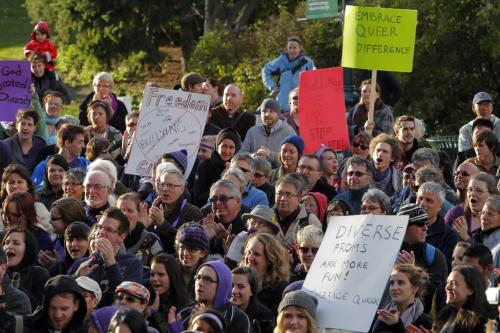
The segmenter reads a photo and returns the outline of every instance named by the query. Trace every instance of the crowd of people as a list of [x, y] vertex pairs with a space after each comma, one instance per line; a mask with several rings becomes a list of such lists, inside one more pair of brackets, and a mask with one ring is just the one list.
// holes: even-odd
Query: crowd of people
[[[14, 123], [1, 128], [0, 155], [1, 190], [0, 307], [0, 332], [193, 332], [293, 332], [316, 333], [317, 297], [301, 289], [328, 228], [340, 216], [367, 214], [409, 216], [402, 246], [375, 315], [370, 332], [482, 332], [498, 320], [497, 299], [488, 304], [486, 290], [497, 285], [500, 266], [500, 215], [498, 135], [499, 122], [493, 114], [493, 99], [487, 92], [479, 92], [472, 99], [473, 120], [460, 128], [459, 151], [454, 164], [445, 153], [435, 151], [426, 145], [424, 122], [411, 115], [394, 116], [392, 108], [381, 100], [382, 89], [377, 83], [376, 96], [370, 96], [371, 80], [360, 83], [361, 99], [348, 115], [351, 148], [341, 152], [325, 145], [313, 154], [304, 154], [304, 139], [300, 136], [298, 75], [303, 71], [315, 69], [313, 61], [304, 55], [299, 38], [289, 38], [286, 51], [262, 69], [262, 80], [272, 95], [261, 102], [260, 115], [244, 110], [243, 89], [232, 83], [224, 86], [218, 80], [190, 72], [182, 78], [179, 90], [210, 95], [211, 107], [193, 170], [187, 174], [188, 157], [186, 150], [170, 151], [167, 147], [148, 178], [124, 173], [139, 119], [139, 111], [129, 111], [113, 92], [114, 82], [109, 72], [95, 74], [92, 92], [81, 102], [79, 118], [63, 115], [62, 108], [71, 96], [54, 71], [56, 48], [39, 46], [51, 37], [46, 22], [37, 24], [25, 52], [33, 65], [32, 108], [19, 110]], [[367, 109], [371, 98], [376, 98], [374, 121], [369, 123]]]

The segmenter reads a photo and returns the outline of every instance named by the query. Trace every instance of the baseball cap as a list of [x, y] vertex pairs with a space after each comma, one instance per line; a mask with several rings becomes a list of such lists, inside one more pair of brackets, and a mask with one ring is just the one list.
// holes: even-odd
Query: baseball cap
[[491, 96], [491, 95], [486, 92], [479, 92], [475, 94], [473, 100], [473, 104], [478, 104], [483, 101], [488, 101], [492, 102], [493, 100]]

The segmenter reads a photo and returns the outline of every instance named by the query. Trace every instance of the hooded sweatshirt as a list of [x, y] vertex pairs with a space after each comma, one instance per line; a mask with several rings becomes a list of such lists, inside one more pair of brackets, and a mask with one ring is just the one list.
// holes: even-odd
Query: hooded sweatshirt
[[318, 218], [322, 224], [325, 222], [325, 214], [328, 203], [328, 199], [327, 198], [324, 194], [317, 192], [310, 192], [303, 194], [305, 195], [309, 195], [313, 197], [318, 207], [318, 210], [319, 214]]
[[19, 265], [12, 267], [8, 267], [7, 274], [12, 281], [12, 285], [16, 288], [20, 289], [23, 292], [30, 298], [33, 311], [38, 306], [42, 304], [43, 292], [43, 288], [41, 288], [50, 277], [49, 272], [44, 268], [39, 266], [35, 266], [38, 252], [38, 246], [37, 241], [32, 232], [26, 230], [24, 231], [25, 239], [25, 253]]
[[[197, 273], [203, 266], [209, 266], [216, 272], [217, 278], [216, 294], [212, 303], [212, 307], [223, 314], [228, 324], [226, 331], [226, 333], [247, 333], [251, 332], [251, 324], [247, 315], [240, 309], [229, 302], [232, 289], [232, 277], [230, 269], [225, 265], [223, 261], [217, 260], [215, 261], [210, 261], [203, 264], [198, 268]], [[189, 324], [190, 316], [193, 307], [187, 307], [178, 312], [182, 318], [182, 322], [179, 320], [170, 326], [172, 332], [180, 332], [184, 329], [187, 329]]]
[[25, 317], [25, 328], [24, 332], [54, 332], [50, 326], [49, 326], [48, 309], [51, 299], [58, 294], [63, 293], [70, 292], [74, 294], [79, 303], [78, 309], [73, 314], [72, 318], [67, 326], [61, 331], [62, 333], [71, 332], [77, 332], [81, 330], [81, 326], [85, 318], [87, 312], [85, 299], [82, 294], [79, 286], [73, 277], [66, 275], [59, 275], [47, 281], [44, 290], [44, 298], [43, 306], [36, 311], [33, 315]]

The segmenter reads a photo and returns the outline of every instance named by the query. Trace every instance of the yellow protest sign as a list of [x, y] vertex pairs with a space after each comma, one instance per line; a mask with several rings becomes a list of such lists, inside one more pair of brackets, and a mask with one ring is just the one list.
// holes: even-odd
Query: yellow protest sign
[[352, 6], [346, 6], [343, 36], [342, 67], [365, 69], [371, 69], [402, 72], [412, 72], [417, 19], [417, 10], [412, 10], [368, 7]]

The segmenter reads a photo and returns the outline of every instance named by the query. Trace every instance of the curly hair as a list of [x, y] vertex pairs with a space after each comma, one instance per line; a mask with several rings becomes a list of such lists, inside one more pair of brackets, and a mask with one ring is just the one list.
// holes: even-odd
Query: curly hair
[[263, 246], [264, 250], [264, 255], [267, 261], [267, 271], [262, 284], [263, 287], [274, 287], [280, 282], [288, 280], [289, 272], [289, 265], [285, 250], [277, 238], [273, 235], [265, 233], [255, 233], [248, 238], [244, 247], [244, 255], [241, 264], [243, 266], [247, 266], [246, 260], [248, 256], [247, 253], [248, 249], [256, 242], [260, 242]]
[[396, 165], [399, 160], [401, 156], [401, 149], [398, 142], [397, 138], [391, 135], [389, 135], [385, 133], [382, 133], [378, 135], [371, 141], [369, 147], [370, 153], [371, 154], [373, 159], [373, 154], [375, 153], [376, 147], [379, 143], [384, 143], [388, 144], [391, 148], [391, 161], [392, 159], [391, 165]]

